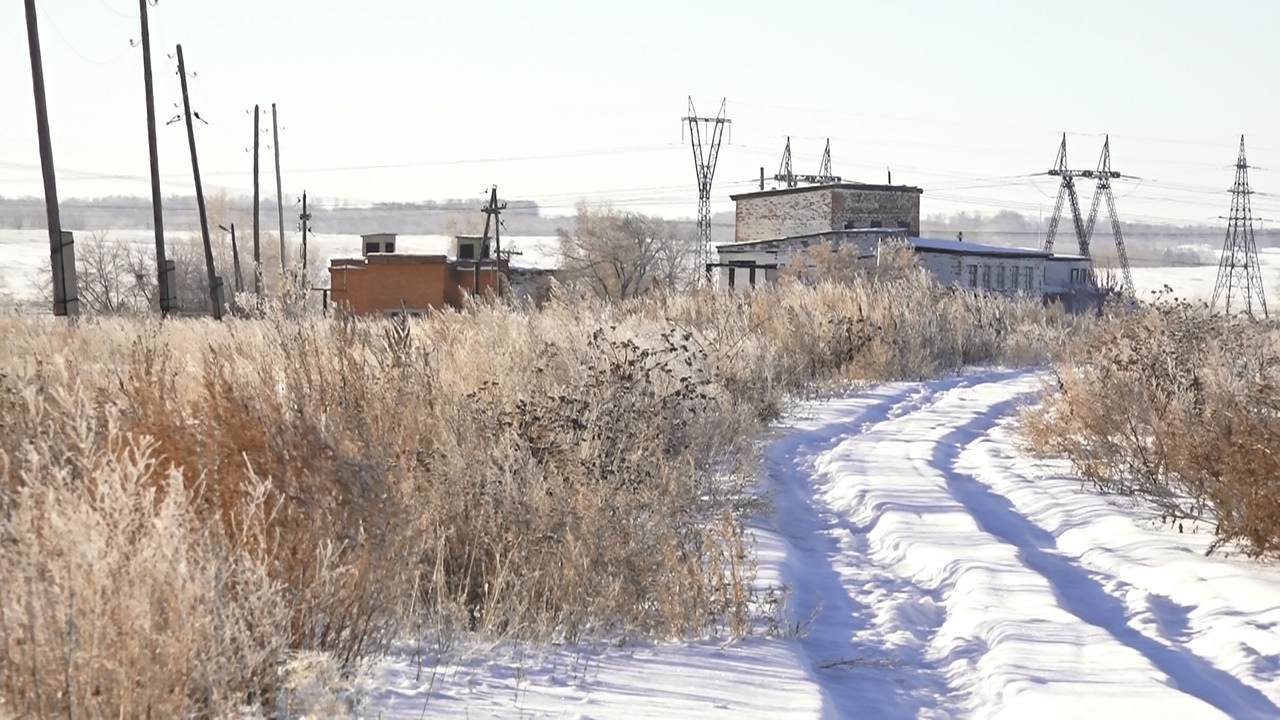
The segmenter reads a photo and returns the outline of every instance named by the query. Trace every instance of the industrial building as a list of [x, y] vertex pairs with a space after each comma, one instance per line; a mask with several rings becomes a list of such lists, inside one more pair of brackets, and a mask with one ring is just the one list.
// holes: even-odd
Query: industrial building
[[717, 246], [717, 260], [707, 266], [717, 289], [738, 292], [777, 281], [779, 273], [796, 255], [813, 246], [826, 245], [838, 251], [852, 247], [859, 261], [872, 266], [877, 260], [881, 244], [890, 240], [906, 241], [914, 248], [920, 264], [943, 285], [987, 292], [1069, 300], [1095, 285], [1090, 258], [1076, 255], [1058, 255], [1046, 250], [966, 242], [961, 239], [920, 238], [920, 187], [841, 183], [760, 191], [731, 197], [736, 203], [735, 242]]
[[334, 306], [355, 315], [423, 315], [430, 309], [460, 308], [466, 294], [482, 294], [503, 288], [508, 269], [506, 259], [496, 260], [489, 256], [488, 245], [481, 238], [461, 237], [454, 239], [453, 258], [439, 254], [404, 254], [396, 252], [396, 235], [387, 233], [362, 235], [362, 254], [360, 258], [330, 260], [330, 298]]
[[734, 195], [730, 197], [735, 203], [735, 243], [803, 236], [831, 231], [860, 229], [884, 229], [903, 230], [908, 237], [918, 237], [920, 233], [920, 204], [922, 189], [910, 186], [834, 183], [822, 185], [793, 187]]

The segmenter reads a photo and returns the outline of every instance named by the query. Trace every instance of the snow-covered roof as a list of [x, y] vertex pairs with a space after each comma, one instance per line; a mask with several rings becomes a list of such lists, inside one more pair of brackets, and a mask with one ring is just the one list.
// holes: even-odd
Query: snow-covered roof
[[962, 254], [974, 254], [1007, 257], [1038, 257], [1047, 258], [1051, 256], [1050, 252], [1039, 249], [968, 242], [953, 239], [911, 238], [910, 241], [917, 250]]

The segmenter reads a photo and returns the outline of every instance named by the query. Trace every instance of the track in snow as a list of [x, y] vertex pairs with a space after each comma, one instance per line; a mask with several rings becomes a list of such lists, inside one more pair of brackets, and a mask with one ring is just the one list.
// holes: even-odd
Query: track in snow
[[1280, 571], [1203, 554], [1207, 537], [1159, 530], [1132, 508], [1121, 508], [1064, 473], [1062, 465], [1034, 462], [1015, 449], [1010, 422], [1019, 404], [1034, 401], [1040, 384], [1032, 371], [981, 371], [932, 382], [890, 384], [835, 401], [811, 403], [768, 447], [765, 469], [777, 512], [756, 526], [761, 583], [791, 585], [790, 616], [805, 626], [798, 640], [755, 637], [725, 647], [715, 642], [639, 646], [598, 652], [555, 647], [535, 652], [502, 648], [423, 668], [410, 647], [383, 664], [362, 714], [367, 717], [706, 718], [710, 717], [899, 718], [1280, 718]]
[[822, 686], [827, 713], [840, 717], [1280, 717], [1280, 578], [1272, 571], [1199, 554], [1186, 537], [1143, 527], [1134, 516], [1067, 477], [1056, 476], [1012, 450], [1009, 418], [1019, 403], [1033, 400], [1040, 386], [1029, 372], [985, 372], [931, 383], [895, 384], [811, 408], [815, 416], [772, 444], [766, 461], [776, 489], [777, 526], [790, 545], [781, 575], [793, 586], [793, 613], [810, 620], [800, 646], [812, 677]]

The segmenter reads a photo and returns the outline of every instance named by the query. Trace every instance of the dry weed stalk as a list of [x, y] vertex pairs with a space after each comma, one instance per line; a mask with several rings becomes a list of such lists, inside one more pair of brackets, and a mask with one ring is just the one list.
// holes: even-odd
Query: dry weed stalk
[[1023, 433], [1032, 448], [1069, 459], [1083, 478], [1105, 490], [1152, 499], [1168, 518], [1205, 518], [1215, 523], [1216, 539], [1210, 550], [1236, 542], [1251, 556], [1273, 555], [1280, 550], [1280, 459], [1274, 454], [1280, 443], [1280, 329], [1274, 324], [1211, 314], [1203, 304], [1163, 301], [1139, 313], [1113, 316], [1096, 327], [1060, 358], [1056, 372], [1058, 391], [1047, 395], [1045, 406], [1024, 418]]
[[796, 396], [821, 382], [924, 377], [975, 363], [1039, 361], [1071, 328], [1037, 306], [945, 290], [908, 264], [894, 271], [769, 289], [746, 295], [652, 295], [610, 304], [555, 287], [546, 308], [513, 308], [489, 300], [408, 323], [305, 316], [295, 302], [227, 323], [110, 318], [71, 325], [44, 318], [0, 317], [0, 648], [0, 714], [224, 715], [245, 703], [274, 703], [291, 659], [321, 652], [345, 668], [379, 651], [406, 626], [430, 628], [442, 641], [467, 632], [523, 638], [748, 633], [753, 621], [753, 563], [743, 519], [760, 508], [750, 467], [758, 430]]

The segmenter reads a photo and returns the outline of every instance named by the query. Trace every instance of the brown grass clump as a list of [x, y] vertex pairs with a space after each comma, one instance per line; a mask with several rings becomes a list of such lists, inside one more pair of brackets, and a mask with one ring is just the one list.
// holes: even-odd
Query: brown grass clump
[[1275, 454], [1280, 445], [1280, 328], [1276, 324], [1211, 314], [1206, 307], [1185, 302], [1163, 302], [1135, 314], [1113, 316], [1083, 336], [1061, 357], [1056, 370], [1058, 392], [1047, 394], [1045, 407], [1025, 417], [1024, 433], [1033, 448], [1069, 459], [1083, 478], [1108, 491], [1149, 498], [1169, 517], [1209, 519], [1215, 523], [1216, 538], [1211, 551], [1227, 543], [1239, 544], [1251, 556], [1275, 555], [1280, 549], [1280, 461]]
[[290, 685], [291, 658], [331, 657], [343, 668], [376, 654], [404, 631], [431, 634], [444, 643], [465, 633], [530, 639], [746, 633], [753, 626], [752, 567], [743, 520], [760, 506], [750, 468], [761, 422], [778, 415], [789, 399], [821, 382], [924, 377], [973, 363], [1041, 361], [1071, 325], [1035, 306], [944, 290], [909, 265], [898, 272], [787, 286], [744, 295], [648, 296], [623, 303], [605, 303], [558, 289], [545, 309], [483, 304], [410, 322], [303, 316], [288, 307], [229, 322], [0, 317], [0, 649], [0, 715], [224, 716], [246, 704], [271, 706]]

